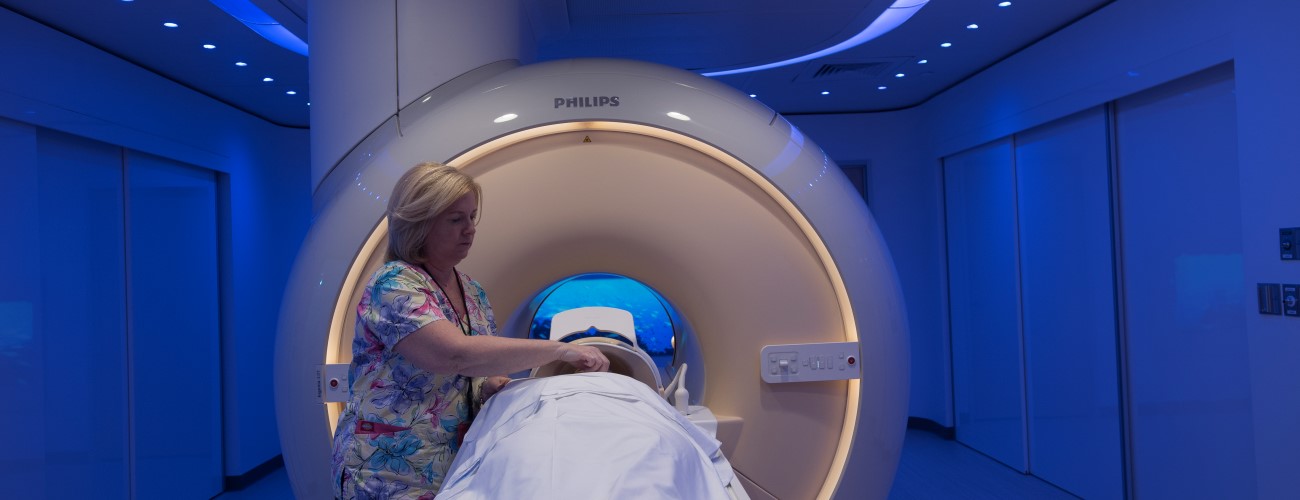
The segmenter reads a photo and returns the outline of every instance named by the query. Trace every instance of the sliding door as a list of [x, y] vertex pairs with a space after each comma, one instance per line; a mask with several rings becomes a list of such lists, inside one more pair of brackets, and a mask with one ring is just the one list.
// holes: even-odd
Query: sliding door
[[947, 216], [954, 392], [957, 439], [962, 442], [1020, 471], [1026, 471], [1024, 387], [1016, 210], [1016, 193], [1011, 141], [1004, 140], [944, 159]]
[[1030, 473], [1084, 498], [1100, 500], [1124, 498], [1120, 401], [1114, 283], [1107, 115], [1100, 107], [1015, 135], [1015, 144], [1025, 360]]
[[1243, 283], [1241, 210], [1237, 165], [1234, 81], [1231, 66], [1224, 65], [1116, 102], [1116, 147], [1120, 179], [1127, 331], [1132, 409], [1132, 450], [1136, 492], [1139, 498], [1253, 498], [1255, 489], [1253, 432], [1245, 314], [1250, 309]]

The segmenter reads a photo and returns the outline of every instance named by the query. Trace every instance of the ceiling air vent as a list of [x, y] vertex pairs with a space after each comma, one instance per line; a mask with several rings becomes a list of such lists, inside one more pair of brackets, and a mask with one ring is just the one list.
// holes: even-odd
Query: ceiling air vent
[[814, 82], [864, 80], [877, 78], [883, 75], [890, 74], [891, 69], [902, 63], [907, 58], [889, 58], [869, 61], [849, 61], [807, 65], [795, 81]]
[[869, 78], [880, 75], [891, 64], [885, 63], [876, 63], [846, 63], [824, 64], [812, 74], [812, 79], [820, 80], [829, 79], [846, 79]]

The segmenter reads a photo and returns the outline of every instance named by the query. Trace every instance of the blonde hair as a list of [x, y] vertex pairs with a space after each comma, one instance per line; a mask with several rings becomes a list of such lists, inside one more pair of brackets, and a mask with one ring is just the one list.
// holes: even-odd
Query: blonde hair
[[397, 182], [389, 199], [387, 213], [389, 226], [387, 260], [401, 260], [411, 263], [421, 263], [423, 256], [424, 242], [428, 235], [432, 220], [463, 196], [471, 192], [475, 193], [480, 213], [482, 205], [482, 188], [470, 176], [453, 167], [433, 162], [425, 162], [412, 167]]

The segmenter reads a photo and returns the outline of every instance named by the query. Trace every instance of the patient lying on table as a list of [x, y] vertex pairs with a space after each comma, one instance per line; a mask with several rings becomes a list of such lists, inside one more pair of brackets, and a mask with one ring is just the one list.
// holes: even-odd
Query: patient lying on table
[[736, 478], [717, 441], [685, 418], [645, 383], [617, 373], [582, 373], [513, 381], [491, 399], [476, 418], [448, 474], [437, 499], [501, 499], [505, 498], [564, 499], [591, 498], [717, 499], [731, 498], [726, 487]]

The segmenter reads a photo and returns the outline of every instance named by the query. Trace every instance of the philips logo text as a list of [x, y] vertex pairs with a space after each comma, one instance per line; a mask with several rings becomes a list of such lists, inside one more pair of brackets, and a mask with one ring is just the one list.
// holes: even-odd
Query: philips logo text
[[619, 96], [591, 96], [589, 97], [554, 98], [553, 102], [556, 109], [563, 107], [565, 108], [584, 107], [615, 107], [619, 106]]

